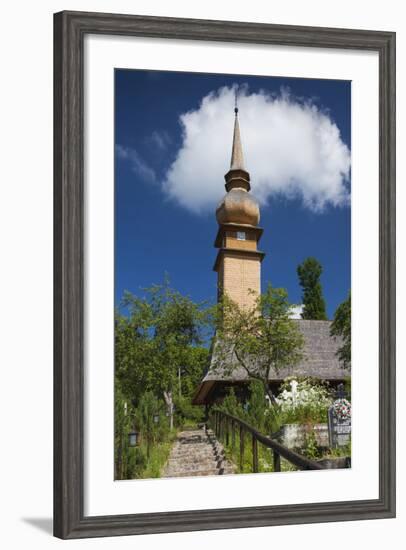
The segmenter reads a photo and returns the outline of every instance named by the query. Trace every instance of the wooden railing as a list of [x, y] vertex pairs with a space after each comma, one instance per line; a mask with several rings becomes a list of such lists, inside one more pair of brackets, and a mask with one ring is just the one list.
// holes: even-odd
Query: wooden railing
[[234, 452], [236, 443], [236, 433], [238, 430], [239, 436], [239, 464], [240, 470], [243, 470], [246, 435], [251, 436], [252, 454], [252, 472], [259, 472], [258, 447], [258, 442], [273, 451], [273, 471], [277, 472], [281, 472], [281, 456], [300, 470], [313, 470], [324, 469], [322, 465], [301, 455], [282, 445], [278, 442], [262, 434], [244, 421], [230, 414], [218, 409], [211, 409], [209, 416], [209, 420], [212, 428], [216, 436], [219, 440], [224, 442], [227, 447], [231, 444], [232, 451]]

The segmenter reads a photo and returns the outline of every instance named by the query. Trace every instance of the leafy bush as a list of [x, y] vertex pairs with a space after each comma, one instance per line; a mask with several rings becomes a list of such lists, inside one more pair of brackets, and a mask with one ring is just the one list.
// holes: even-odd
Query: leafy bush
[[230, 414], [239, 418], [245, 419], [245, 413], [241, 403], [237, 398], [235, 393], [234, 388], [230, 388], [227, 394], [219, 408]]
[[264, 430], [265, 424], [266, 412], [269, 407], [268, 406], [267, 401], [265, 397], [265, 393], [263, 384], [259, 381], [252, 381], [249, 386], [250, 396], [247, 411], [247, 422], [261, 432]]
[[115, 391], [115, 435], [114, 433], [115, 443], [114, 449], [115, 457], [115, 475], [116, 479], [127, 478], [127, 473], [130, 469], [133, 470], [134, 465], [130, 463], [130, 453], [128, 445], [128, 435], [132, 428], [132, 408], [124, 398], [121, 392], [119, 385], [116, 382]]
[[303, 449], [303, 452], [306, 457], [312, 460], [316, 460], [316, 459], [321, 457], [321, 453], [317, 443], [316, 437], [314, 432], [311, 426], [305, 437], [305, 445]]
[[203, 421], [205, 414], [203, 406], [196, 406], [192, 404], [190, 397], [182, 396], [178, 396], [175, 400], [175, 412], [176, 422], [178, 426], [183, 427], [186, 425], [190, 425], [192, 426], [198, 423]]
[[328, 408], [332, 404], [333, 400], [332, 394], [328, 385], [306, 379], [298, 381], [296, 378], [288, 378], [284, 382], [281, 388], [282, 390], [279, 394], [276, 399], [279, 410], [279, 420], [280, 424], [295, 423], [307, 424], [312, 423], [326, 422]]

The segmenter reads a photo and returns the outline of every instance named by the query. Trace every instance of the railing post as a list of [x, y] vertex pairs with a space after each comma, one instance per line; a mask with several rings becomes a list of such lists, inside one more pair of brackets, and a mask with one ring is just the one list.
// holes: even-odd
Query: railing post
[[274, 472], [280, 472], [281, 470], [281, 461], [280, 454], [275, 451], [273, 451], [273, 468]]
[[253, 473], [257, 473], [259, 471], [258, 462], [258, 442], [254, 434], [252, 434], [252, 450], [253, 460], [252, 464], [253, 468]]
[[306, 470], [306, 469], [317, 470], [323, 468], [319, 464], [291, 450], [268, 437], [260, 433], [253, 427], [249, 425], [243, 420], [218, 410], [214, 410], [211, 417], [211, 421], [218, 440], [223, 442], [225, 446], [230, 445], [230, 429], [231, 431], [231, 443], [233, 452], [238, 449], [236, 430], [239, 428], [239, 454], [236, 458], [239, 462], [240, 471], [242, 472], [244, 468], [245, 454], [245, 438], [247, 433], [252, 435], [252, 467], [249, 469], [253, 472], [259, 472], [259, 454], [258, 445], [259, 443], [272, 450], [273, 472], [281, 472], [281, 456], [299, 469]]
[[240, 468], [241, 472], [243, 470], [244, 458], [244, 430], [242, 425], [240, 425], [239, 435], [240, 437]]

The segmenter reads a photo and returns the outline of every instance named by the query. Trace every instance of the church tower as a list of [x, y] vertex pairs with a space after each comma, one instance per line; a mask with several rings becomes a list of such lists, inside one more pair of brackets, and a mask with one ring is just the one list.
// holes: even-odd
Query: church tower
[[[264, 253], [258, 250], [258, 243], [263, 231], [258, 225], [260, 217], [259, 207], [256, 200], [250, 193], [250, 177], [244, 166], [244, 162], [241, 141], [238, 117], [238, 109], [236, 105], [235, 111], [234, 131], [230, 169], [225, 176], [225, 186], [227, 193], [220, 202], [216, 210], [216, 216], [219, 227], [214, 246], [219, 249], [213, 270], [218, 273], [218, 300], [224, 292], [241, 307], [249, 307], [253, 305], [256, 295], [260, 294], [260, 269]], [[251, 290], [256, 294], [251, 294]]]

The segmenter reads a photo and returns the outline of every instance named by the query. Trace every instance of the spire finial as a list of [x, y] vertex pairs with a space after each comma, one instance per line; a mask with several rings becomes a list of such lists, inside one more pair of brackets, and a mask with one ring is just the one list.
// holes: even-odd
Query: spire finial
[[238, 114], [238, 105], [237, 101], [238, 87], [235, 90], [235, 106], [234, 110], [235, 114], [234, 130], [230, 170], [245, 170], [240, 133], [239, 127]]

